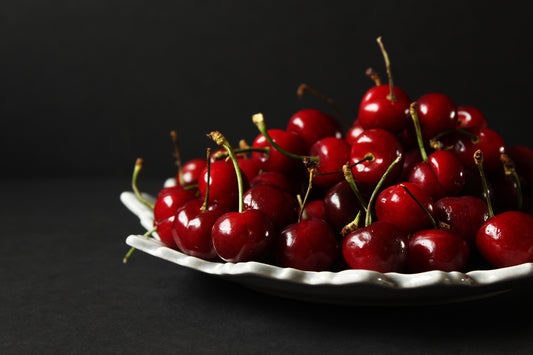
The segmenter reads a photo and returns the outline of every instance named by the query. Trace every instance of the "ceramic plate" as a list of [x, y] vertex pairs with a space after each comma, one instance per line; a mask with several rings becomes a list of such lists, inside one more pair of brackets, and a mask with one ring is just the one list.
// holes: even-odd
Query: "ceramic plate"
[[[275, 266], [257, 262], [224, 263], [207, 261], [187, 255], [164, 246], [154, 232], [154, 238], [147, 238], [141, 235], [129, 235], [125, 241], [128, 245], [154, 256], [191, 269], [225, 279], [259, 291], [279, 296], [306, 301], [350, 305], [366, 305], [389, 306], [439, 304], [478, 299], [506, 292], [521, 284], [533, 282], [533, 262], [510, 267], [487, 270], [475, 270], [464, 273], [433, 271], [412, 274], [392, 273], [382, 273], [365, 270], [346, 270], [338, 272], [313, 272]], [[138, 217], [142, 226], [147, 230], [152, 229], [153, 217], [152, 211], [138, 200], [133, 192], [123, 192], [120, 197], [123, 204]], [[142, 195], [149, 200], [154, 201], [154, 197], [147, 194]]]

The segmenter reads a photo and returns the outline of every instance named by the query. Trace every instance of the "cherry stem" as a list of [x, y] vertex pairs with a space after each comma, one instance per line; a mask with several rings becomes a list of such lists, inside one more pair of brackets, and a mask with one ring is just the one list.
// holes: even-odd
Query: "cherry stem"
[[[133, 248], [132, 246], [127, 253], [125, 255], [123, 259], [123, 262], [125, 265], [135, 250], [134, 246]], [[157, 226], [152, 229], [146, 232], [143, 236], [147, 238], [148, 238], [157, 230]]]
[[351, 168], [350, 164], [345, 164], [342, 168], [345, 180], [346, 180], [359, 201], [365, 212], [367, 211], [367, 203], [364, 199], [356, 185]]
[[427, 209], [414, 195], [404, 184], [400, 184], [400, 185], [409, 195], [424, 211], [430, 220], [432, 225], [434, 229], [438, 229], [439, 227], [436, 221], [429, 211]]
[[[352, 164], [348, 165], [348, 168], [352, 168], [359, 164], [360, 164], [366, 161], [371, 161], [375, 160], [375, 156], [373, 154], [369, 153], [364, 157], [364, 158]], [[320, 175], [330, 175], [335, 174], [344, 173], [344, 166], [342, 169], [328, 172], [320, 172], [315, 174], [315, 176]]]
[[208, 184], [207, 182], [206, 190], [203, 203], [199, 210], [202, 212], [206, 212], [208, 209], [208, 203], [210, 188], [210, 183], [209, 185], [210, 180], [211, 168], [211, 149], [207, 148], [206, 158], [207, 174], [207, 178]]
[[391, 101], [395, 101], [397, 100], [394, 94], [394, 92], [393, 88], [394, 88], [392, 75], [390, 62], [389, 57], [387, 53], [380, 37], [377, 38], [377, 41], [380, 47], [383, 56], [385, 61], [388, 78], [390, 90], [389, 96], [388, 94], [387, 99]]
[[304, 204], [303, 202], [300, 194], [297, 194], [296, 197], [298, 204], [300, 208], [300, 215], [298, 220], [299, 222], [301, 218], [306, 219], [308, 218], [306, 211], [304, 209]]
[[173, 143], [175, 152], [176, 162], [176, 163], [178, 167], [178, 185], [183, 186], [185, 182], [184, 181], [182, 169], [182, 162], [179, 144], [176, 131], [172, 130], [170, 133]]
[[470, 138], [473, 144], [474, 143], [475, 144], [479, 142], [479, 137], [464, 129], [458, 128], [454, 128], [456, 129], [452, 129], [444, 131], [438, 134], [432, 138], [430, 140], [430, 144], [433, 148], [437, 149], [441, 149], [442, 144], [438, 143], [439, 139], [452, 133], [456, 133], [456, 132], [464, 135]]
[[505, 175], [511, 176], [516, 185], [517, 195], [517, 209], [522, 211], [523, 205], [523, 195], [519, 176], [516, 171], [514, 162], [512, 160], [507, 154], [503, 153], [501, 156], [501, 162], [502, 160]]
[[[268, 154], [270, 151], [269, 147], [248, 147], [244, 148], [234, 148], [233, 150], [235, 154], [241, 154], [251, 152], [258, 152]], [[215, 160], [225, 159], [229, 156], [227, 152], [228, 151], [220, 151], [216, 152], [212, 155]]]
[[353, 221], [349, 222], [348, 224], [343, 227], [340, 233], [342, 237], [345, 237], [350, 233], [358, 229], [359, 227], [360, 219], [361, 215], [361, 211], [358, 211], [357, 215], [356, 216]]
[[241, 171], [237, 159], [233, 150], [230, 144], [224, 136], [218, 131], [215, 131], [208, 134], [208, 135], [216, 144], [225, 148], [229, 155], [231, 159], [234, 166], [237, 178], [238, 185], [239, 203], [238, 212], [242, 213], [244, 209], [244, 204], [243, 197], [244, 193], [243, 188], [243, 181]]
[[297, 96], [301, 99], [306, 91], [312, 94], [317, 97], [323, 101], [327, 104], [336, 112], [343, 122], [345, 128], [349, 127], [348, 120], [346, 116], [334, 102], [333, 100], [322, 93], [306, 84], [300, 84], [297, 90]]
[[372, 68], [368, 68], [365, 72], [365, 73], [370, 79], [374, 81], [375, 85], [378, 86], [382, 84], [381, 81], [381, 80], [377, 72]]
[[141, 172], [144, 166], [144, 160], [141, 158], [137, 158], [133, 172], [131, 185], [134, 192], [139, 201], [148, 207], [153, 210], [155, 205], [151, 203], [144, 198], [139, 190], [137, 186], [137, 182], [139, 173]]
[[372, 222], [372, 214], [371, 212], [379, 192], [387, 177], [393, 169], [400, 161], [402, 157], [400, 154], [389, 166], [385, 172], [376, 185], [373, 191], [367, 206], [365, 221], [365, 226], [369, 226]]
[[474, 154], [473, 156], [475, 163], [478, 168], [480, 175], [481, 179], [486, 202], [488, 210], [489, 216], [490, 217], [494, 217], [494, 213], [491, 200], [490, 198], [488, 186], [487, 181], [483, 167], [483, 154], [481, 150], [477, 150]]
[[275, 149], [281, 153], [291, 158], [299, 160], [310, 160], [316, 162], [320, 159], [316, 156], [304, 156], [291, 153], [287, 151], [274, 142], [268, 133], [264, 120], [262, 113], [258, 113], [253, 115], [252, 119], [254, 123], [258, 128], [260, 132], [265, 138], [270, 145]]
[[302, 218], [303, 211], [311, 190], [312, 188], [312, 182], [315, 175], [315, 168], [311, 168], [307, 171], [309, 171], [309, 176], [307, 189], [302, 202], [301, 203], [300, 212], [298, 218], [298, 222], [300, 222]]
[[416, 102], [412, 102], [410, 105], [410, 112], [414, 125], [418, 144], [421, 155], [422, 158], [424, 162], [427, 162], [428, 158], [427, 152], [426, 152], [423, 139], [421, 130], [420, 123], [417, 112], [417, 106]]

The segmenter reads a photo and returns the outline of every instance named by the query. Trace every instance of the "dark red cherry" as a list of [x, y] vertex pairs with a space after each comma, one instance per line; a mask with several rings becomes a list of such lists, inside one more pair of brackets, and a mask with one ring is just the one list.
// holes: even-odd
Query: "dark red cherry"
[[286, 226], [297, 221], [298, 217], [299, 207], [295, 198], [288, 193], [272, 185], [265, 184], [261, 184], [250, 188], [245, 192], [243, 197], [244, 205], [244, 210], [252, 210], [250, 209], [260, 210], [267, 215], [278, 231], [279, 231]]
[[407, 127], [410, 122], [409, 108], [411, 101], [410, 97], [401, 89], [395, 86], [393, 90], [394, 92], [394, 99], [390, 98], [390, 87], [388, 83], [383, 85], [375, 86], [371, 88], [366, 92], [361, 101], [358, 113], [358, 119], [359, 123], [363, 129], [367, 129], [380, 128], [395, 133], [400, 133]]
[[352, 169], [352, 173], [356, 182], [364, 184], [368, 186], [375, 186], [392, 162], [400, 156], [402, 160], [393, 169], [387, 177], [385, 184], [389, 184], [397, 179], [401, 173], [403, 164], [403, 150], [402, 146], [398, 140], [393, 134], [386, 130], [377, 128], [375, 129], [367, 129], [358, 136], [352, 145], [350, 159], [350, 163], [354, 164], [368, 157], [371, 159], [355, 165]]
[[358, 119], [356, 119], [353, 123], [351, 127], [347, 130], [345, 139], [348, 143], [348, 144], [352, 145], [355, 140], [364, 130], [360, 124]]
[[267, 184], [275, 186], [291, 194], [295, 195], [299, 192], [299, 188], [298, 183], [293, 180], [289, 178], [289, 176], [278, 171], [262, 171], [252, 179], [250, 183], [250, 187], [262, 184]]
[[429, 93], [422, 96], [416, 101], [417, 107], [417, 113], [420, 125], [422, 136], [425, 142], [430, 139], [443, 132], [455, 129], [457, 125], [457, 107], [451, 98], [441, 93]]
[[524, 178], [529, 185], [533, 186], [533, 149], [527, 146], [521, 145], [514, 145], [510, 147], [508, 154], [514, 163], [517, 173]]
[[428, 229], [415, 232], [409, 239], [408, 244], [408, 268], [410, 272], [421, 272], [433, 270], [450, 271], [460, 271], [464, 270], [468, 262], [470, 253], [470, 249], [467, 242], [456, 233], [452, 231], [443, 229]]
[[241, 212], [228, 212], [219, 217], [214, 223], [211, 234], [214, 247], [219, 257], [225, 261], [234, 263], [248, 261], [262, 261], [270, 254], [273, 244], [278, 237], [274, 226], [266, 214], [259, 210], [251, 209]]
[[408, 181], [411, 171], [414, 166], [422, 161], [421, 153], [419, 147], [411, 149], [404, 154], [404, 159], [402, 168], [402, 172], [397, 180], [401, 182]]
[[489, 128], [466, 128], [463, 130], [470, 134], [468, 135], [459, 132], [455, 133], [449, 142], [453, 145], [453, 151], [457, 156], [463, 165], [468, 169], [476, 170], [477, 168], [473, 159], [474, 153], [480, 149], [483, 153], [484, 159], [483, 166], [487, 173], [489, 173], [501, 167], [501, 161], [500, 157], [502, 153], [506, 153], [506, 144], [502, 137], [495, 131]]
[[475, 245], [475, 238], [477, 231], [480, 227], [489, 217], [488, 208], [484, 200], [478, 197], [465, 195], [467, 196], [450, 196], [439, 199], [435, 204], [435, 217], [438, 221], [443, 222], [449, 226], [450, 230], [454, 231], [464, 239], [471, 245]]
[[340, 233], [344, 226], [354, 220], [358, 213], [363, 209], [357, 197], [347, 181], [343, 180], [338, 183], [328, 190], [323, 200], [326, 218], [328, 223], [330, 223], [335, 233]]
[[[351, 146], [346, 141], [341, 138], [331, 137], [327, 137], [319, 140], [312, 145], [309, 152], [310, 156], [318, 157], [318, 165], [315, 172], [316, 174], [313, 179], [313, 185], [323, 188], [330, 188], [338, 182], [344, 179], [342, 168], [350, 159]], [[336, 171], [339, 173], [330, 174]]]
[[400, 272], [404, 271], [407, 260], [407, 237], [405, 233], [400, 231], [390, 223], [378, 221], [364, 227], [356, 230], [348, 234], [342, 242], [342, 252], [345, 260], [349, 267], [353, 269], [361, 269], [377, 271], [382, 273], [389, 272]]
[[[268, 148], [270, 149], [269, 153], [257, 152], [253, 152], [252, 156], [259, 168], [264, 171], [268, 171], [273, 170], [285, 173], [291, 173], [302, 167], [302, 162], [286, 155], [272, 147], [263, 134], [259, 134], [253, 142], [253, 148]], [[267, 132], [274, 142], [283, 149], [293, 154], [300, 155], [307, 155], [307, 146], [304, 140], [297, 134], [279, 129], [270, 129]]]
[[[403, 232], [410, 233], [414, 232], [418, 230], [430, 228], [432, 226], [432, 222], [426, 212], [427, 210], [432, 216], [434, 213], [434, 201], [428, 193], [412, 183], [405, 182], [401, 184], [396, 184], [389, 187], [380, 192], [376, 200], [375, 209], [376, 215], [378, 220], [390, 223]], [[413, 195], [416, 199], [410, 196], [408, 192], [401, 185], [405, 186]], [[422, 203], [422, 207], [417, 203]]]
[[324, 271], [330, 269], [336, 260], [338, 247], [336, 238], [333, 231], [328, 223], [321, 219], [305, 219], [287, 226], [282, 230], [279, 242], [275, 251], [275, 259], [280, 267], [289, 267], [309, 271]]
[[418, 186], [429, 193], [435, 201], [446, 196], [456, 196], [461, 192], [465, 184], [465, 170], [462, 164], [453, 152], [445, 150], [437, 150], [429, 155], [427, 161], [420, 162], [413, 167], [409, 175], [408, 181]]
[[259, 174], [260, 170], [255, 160], [253, 160], [250, 155], [250, 157], [247, 156], [237, 155], [237, 158], [238, 164], [242, 171], [246, 177], [246, 180], [249, 182], [253, 179]]
[[331, 137], [342, 138], [343, 132], [338, 120], [333, 116], [317, 109], [308, 108], [296, 112], [289, 120], [285, 131], [294, 133], [302, 137], [306, 144], [307, 148], [311, 147], [316, 141], [326, 137]]
[[[211, 176], [209, 180], [209, 204], [214, 202], [234, 208], [238, 205], [238, 186], [236, 173], [232, 162], [230, 161], [219, 160], [211, 163], [210, 170]], [[204, 196], [207, 190], [208, 180], [208, 169], [207, 166], [202, 170], [198, 184], [198, 188], [202, 196]], [[243, 174], [243, 183], [245, 190], [249, 185], [248, 181], [246, 178], [245, 174]]]
[[202, 210], [204, 199], [197, 198], [186, 203], [179, 209], [174, 220], [172, 231], [172, 236], [177, 246], [183, 253], [206, 260], [213, 260], [217, 258], [217, 253], [213, 246], [211, 235], [211, 231], [215, 221], [223, 214], [228, 212], [228, 207], [221, 205], [212, 202], [205, 210]]
[[533, 216], [524, 212], [514, 211], [508, 211], [496, 215], [488, 219], [479, 229], [476, 236], [476, 244], [480, 253], [489, 263], [498, 268], [516, 265], [528, 262], [533, 262]]
[[202, 171], [206, 165], [206, 159], [193, 159], [188, 161], [182, 166], [181, 170], [183, 182], [183, 185], [186, 186], [198, 184], [198, 180]]
[[488, 121], [486, 117], [481, 110], [473, 106], [467, 106], [463, 105], [457, 107], [457, 123], [456, 127], [459, 128], [475, 127], [480, 128], [488, 128]]
[[305, 204], [304, 209], [304, 213], [302, 214], [302, 218], [309, 219], [320, 219], [327, 220], [327, 218], [325, 208], [325, 204], [323, 199], [318, 199], [316, 200], [310, 201]]

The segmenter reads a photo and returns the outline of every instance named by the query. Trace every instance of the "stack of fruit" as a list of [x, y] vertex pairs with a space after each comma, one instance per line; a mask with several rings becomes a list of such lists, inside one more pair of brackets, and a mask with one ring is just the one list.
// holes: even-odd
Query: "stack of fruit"
[[213, 152], [207, 147], [207, 157], [181, 163], [176, 136], [172, 131], [179, 165], [175, 186], [162, 188], [154, 205], [143, 199], [136, 185], [137, 177], [142, 167], [142, 159], [137, 160], [132, 186], [139, 198], [154, 211], [154, 231], [165, 245], [189, 255], [208, 260], [223, 262], [259, 261], [279, 266], [311, 271], [361, 269], [383, 272], [420, 272], [430, 270], [461, 271], [482, 265], [499, 268], [533, 261], [533, 218], [531, 204], [533, 180], [533, 149], [522, 145], [510, 146], [490, 127], [484, 113], [472, 106], [457, 106], [450, 97], [441, 93], [428, 93], [413, 101], [405, 91], [393, 84], [389, 59], [382, 42], [377, 38], [387, 67], [388, 81], [385, 85], [372, 69], [366, 72], [375, 83], [362, 98], [356, 120], [349, 122], [332, 100], [307, 85], [299, 86], [298, 95], [309, 92], [329, 103], [336, 115], [313, 109], [304, 109], [295, 113], [284, 128], [268, 128], [262, 113], [253, 114], [252, 120], [259, 130], [251, 146], [243, 139], [237, 147], [232, 146], [219, 131], [207, 134], [219, 147]]

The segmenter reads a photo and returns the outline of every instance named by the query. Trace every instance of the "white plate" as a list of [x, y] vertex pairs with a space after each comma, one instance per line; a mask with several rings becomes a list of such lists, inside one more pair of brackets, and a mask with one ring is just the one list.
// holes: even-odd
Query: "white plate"
[[[521, 284], [533, 282], [533, 262], [510, 267], [488, 270], [477, 270], [464, 273], [433, 271], [412, 274], [392, 273], [382, 273], [365, 270], [346, 270], [338, 272], [313, 272], [275, 266], [257, 262], [224, 263], [207, 261], [187, 255], [164, 246], [154, 232], [155, 238], [147, 238], [141, 235], [129, 235], [125, 241], [128, 245], [154, 256], [191, 269], [235, 282], [247, 287], [263, 292], [289, 298], [307, 301], [351, 305], [368, 305], [391, 306], [439, 304], [478, 299], [506, 292]], [[141, 225], [148, 230], [152, 229], [153, 217], [152, 211], [138, 200], [133, 192], [123, 192], [120, 197], [123, 204], [140, 219]], [[143, 194], [148, 200], [155, 201], [153, 196]]]

